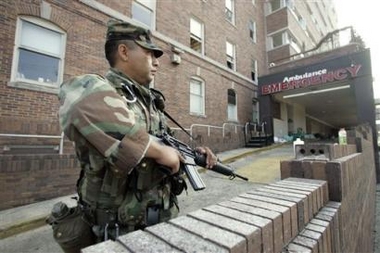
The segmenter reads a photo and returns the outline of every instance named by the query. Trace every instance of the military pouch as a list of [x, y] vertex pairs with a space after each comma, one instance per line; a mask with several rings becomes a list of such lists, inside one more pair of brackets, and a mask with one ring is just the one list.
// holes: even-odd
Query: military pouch
[[170, 176], [171, 190], [171, 192], [176, 196], [180, 195], [183, 191], [184, 190], [188, 191], [187, 190], [187, 185], [185, 180], [181, 175], [177, 174]]
[[86, 219], [83, 210], [78, 206], [73, 207], [69, 208], [65, 203], [59, 202], [54, 205], [54, 206], [49, 217], [45, 221], [52, 226], [53, 232], [53, 236], [55, 240], [60, 246], [65, 253], [79, 253], [81, 249], [96, 243], [96, 238], [92, 231], [92, 227]]

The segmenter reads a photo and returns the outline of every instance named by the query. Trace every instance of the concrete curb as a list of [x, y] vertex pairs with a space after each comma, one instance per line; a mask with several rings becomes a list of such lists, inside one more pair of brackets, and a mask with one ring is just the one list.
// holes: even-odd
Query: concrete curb
[[[28, 220], [25, 220], [17, 223], [17, 222], [0, 226], [0, 240], [8, 237], [40, 227], [46, 224], [45, 220], [49, 214], [51, 208], [46, 208], [42, 213], [46, 214], [36, 215]], [[229, 156], [221, 159], [221, 163], [227, 164], [232, 162], [236, 160], [255, 153], [273, 149], [288, 143], [282, 143], [280, 144], [272, 144], [272, 145], [260, 148], [252, 148], [252, 150], [247, 151]], [[67, 201], [70, 201], [71, 196], [76, 194], [74, 193], [66, 197], [62, 197], [46, 201], [46, 206], [52, 206], [59, 201], [67, 202], [65, 200], [67, 197]], [[202, 173], [206, 171], [206, 169], [202, 168], [198, 172]], [[17, 208], [23, 208], [22, 206]]]
[[269, 150], [280, 147], [288, 143], [281, 143], [279, 144], [272, 144], [272, 145], [260, 148], [256, 148], [249, 151], [247, 151], [237, 155], [233, 155], [233, 156], [222, 159], [221, 162], [227, 164], [232, 162], [236, 160], [252, 154], [255, 153]]

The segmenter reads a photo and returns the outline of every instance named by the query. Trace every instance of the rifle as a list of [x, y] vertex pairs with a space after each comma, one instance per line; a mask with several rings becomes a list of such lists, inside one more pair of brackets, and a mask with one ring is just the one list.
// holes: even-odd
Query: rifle
[[[196, 165], [203, 167], [206, 167], [206, 156], [196, 151], [191, 148], [186, 144], [180, 141], [166, 133], [162, 135], [157, 137], [162, 143], [166, 145], [174, 148], [179, 151], [181, 155], [186, 159], [184, 163], [181, 162], [181, 169], [185, 172], [188, 179], [194, 190], [196, 191], [205, 189], [206, 186], [199, 174]], [[210, 169], [210, 170], [230, 177], [228, 178], [231, 180], [237, 177], [242, 179], [248, 181], [248, 178], [242, 176], [235, 173], [232, 168], [219, 162]]]

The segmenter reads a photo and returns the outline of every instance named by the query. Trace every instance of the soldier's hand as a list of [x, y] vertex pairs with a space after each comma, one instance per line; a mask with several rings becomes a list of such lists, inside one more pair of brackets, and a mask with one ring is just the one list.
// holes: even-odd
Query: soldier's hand
[[215, 166], [217, 162], [217, 158], [215, 154], [212, 152], [210, 148], [206, 147], [196, 147], [195, 150], [200, 153], [206, 155], [206, 168], [210, 169], [214, 166]]
[[145, 156], [151, 158], [153, 158], [157, 163], [165, 166], [166, 167], [171, 169], [172, 174], [177, 173], [179, 170], [181, 161], [184, 161], [184, 159], [177, 150], [171, 147], [162, 145], [159, 143], [155, 141], [151, 141], [151, 142], [148, 148]]

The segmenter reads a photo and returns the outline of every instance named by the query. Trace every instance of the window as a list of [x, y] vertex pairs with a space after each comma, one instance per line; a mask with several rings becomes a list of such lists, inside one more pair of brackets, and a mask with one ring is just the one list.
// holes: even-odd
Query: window
[[280, 9], [284, 7], [287, 7], [291, 9], [291, 10], [295, 10], [294, 5], [294, 0], [272, 0], [270, 3], [270, 11], [273, 12]]
[[190, 81], [190, 113], [193, 114], [199, 115], [203, 115], [205, 114], [204, 97], [204, 84], [201, 80], [192, 78]]
[[154, 19], [155, 1], [139, 0], [137, 1], [133, 1], [132, 4], [132, 18], [148, 26], [149, 28], [154, 29]]
[[282, 119], [281, 116], [281, 105], [280, 103], [276, 101], [272, 101], [273, 113], [273, 118], [280, 119], [280, 120]]
[[225, 11], [226, 19], [233, 24], [234, 24], [234, 0], [225, 0]]
[[283, 31], [285, 32], [280, 32], [272, 35], [271, 37], [270, 35], [271, 41], [271, 45], [269, 45], [270, 49], [271, 49], [284, 45], [290, 44], [294, 49], [297, 53], [301, 52], [301, 48], [296, 38], [288, 31]]
[[271, 12], [273, 12], [281, 8], [282, 7], [281, 4], [282, 0], [274, 0], [270, 2]]
[[281, 32], [282, 33], [278, 33], [272, 36], [272, 48], [274, 48], [280, 46], [284, 44], [283, 41], [283, 33]]
[[255, 97], [252, 102], [252, 118], [253, 122], [259, 122], [259, 104], [255, 99]]
[[17, 23], [17, 32], [15, 40], [15, 50], [12, 71], [11, 85], [24, 88], [36, 90], [41, 90], [51, 92], [55, 92], [62, 80], [63, 72], [63, 65], [65, 49], [66, 36], [63, 31], [56, 26], [40, 19], [21, 17]]
[[251, 64], [251, 78], [253, 81], [257, 81], [257, 60], [252, 59]]
[[235, 70], [235, 45], [232, 44], [227, 41], [226, 43], [226, 47], [227, 63], [227, 67], [233, 70]]
[[236, 95], [235, 91], [232, 89], [228, 89], [227, 96], [228, 94], [228, 120], [233, 121], [237, 121], [237, 110]]
[[190, 20], [190, 46], [193, 50], [203, 54], [203, 24], [199, 22], [192, 18]]
[[256, 23], [254, 21], [250, 20], [249, 23], [249, 35], [251, 39], [255, 44], [256, 42]]

